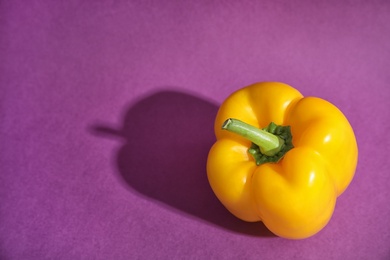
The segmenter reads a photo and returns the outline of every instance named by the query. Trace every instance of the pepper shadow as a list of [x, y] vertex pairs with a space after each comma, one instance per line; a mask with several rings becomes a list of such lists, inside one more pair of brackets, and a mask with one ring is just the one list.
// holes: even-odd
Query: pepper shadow
[[230, 231], [255, 236], [274, 236], [261, 222], [250, 223], [239, 220], [228, 212], [217, 199], [213, 193], [207, 179], [206, 166], [208, 152], [215, 140], [213, 128], [215, 118], [218, 108], [216, 104], [193, 95], [174, 91], [161, 91], [142, 98], [128, 109], [123, 119], [122, 129], [111, 129], [106, 126], [94, 126], [94, 132], [99, 134], [120, 136], [124, 138], [124, 143], [117, 153], [116, 161], [120, 177], [130, 189], [169, 208]]

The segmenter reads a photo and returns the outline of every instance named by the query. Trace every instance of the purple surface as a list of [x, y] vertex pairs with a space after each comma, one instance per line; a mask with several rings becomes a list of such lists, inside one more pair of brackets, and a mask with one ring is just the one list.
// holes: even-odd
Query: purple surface
[[[0, 257], [6, 259], [344, 259], [390, 259], [390, 177], [389, 173], [390, 87], [390, 1], [83, 1], [4, 1], [0, 2]], [[234, 90], [258, 81], [281, 81], [296, 87], [305, 95], [319, 96], [337, 105], [349, 119], [357, 136], [360, 155], [356, 175], [348, 190], [339, 198], [331, 221], [320, 233], [306, 240], [292, 241], [273, 236], [259, 223], [245, 223], [231, 216], [215, 198], [207, 182], [205, 167], [208, 150], [214, 141], [213, 122], [219, 104]]]

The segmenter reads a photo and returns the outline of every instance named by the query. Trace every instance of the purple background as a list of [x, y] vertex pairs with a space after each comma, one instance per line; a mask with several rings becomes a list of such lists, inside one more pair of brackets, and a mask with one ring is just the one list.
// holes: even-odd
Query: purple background
[[[2, 0], [0, 7], [0, 259], [7, 259], [345, 259], [390, 259], [390, 176], [389, 172], [390, 88], [390, 1], [105, 1], [12, 1]], [[329, 224], [313, 238], [297, 241], [287, 240], [271, 235], [261, 223], [245, 223], [231, 216], [215, 198], [207, 182], [205, 167], [208, 150], [214, 141], [213, 122], [218, 106], [234, 90], [258, 81], [281, 81], [296, 87], [305, 95], [319, 96], [332, 102], [344, 112], [355, 130], [359, 146], [359, 161], [355, 177], [347, 191], [338, 199], [335, 212]]]

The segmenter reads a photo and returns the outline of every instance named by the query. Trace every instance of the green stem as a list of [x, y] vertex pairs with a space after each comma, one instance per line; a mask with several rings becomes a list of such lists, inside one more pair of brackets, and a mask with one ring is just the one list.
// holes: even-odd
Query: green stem
[[223, 124], [222, 129], [235, 133], [249, 140], [258, 146], [259, 146], [261, 153], [268, 156], [273, 156], [279, 152], [282, 148], [284, 144], [284, 140], [276, 135], [248, 124], [237, 119], [228, 118]]

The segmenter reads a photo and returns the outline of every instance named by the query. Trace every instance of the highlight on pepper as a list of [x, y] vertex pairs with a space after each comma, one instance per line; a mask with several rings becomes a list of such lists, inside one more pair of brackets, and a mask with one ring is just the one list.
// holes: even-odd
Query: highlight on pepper
[[276, 82], [261, 82], [242, 88], [230, 95], [222, 104], [217, 114], [214, 129], [217, 140], [209, 152], [207, 163], [207, 173], [210, 186], [221, 203], [234, 215], [240, 219], [250, 222], [262, 221], [269, 230], [278, 236], [290, 239], [301, 239], [311, 237], [325, 227], [332, 216], [338, 198], [347, 188], [353, 179], [358, 159], [358, 147], [352, 127], [342, 112], [335, 106], [326, 100], [315, 97], [305, 97], [297, 90], [287, 84]]

